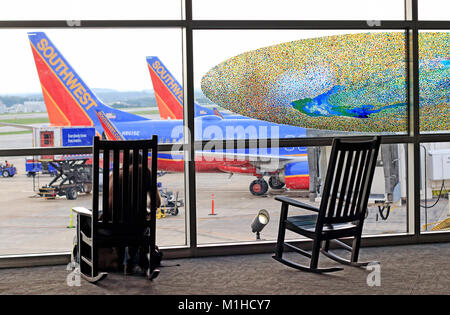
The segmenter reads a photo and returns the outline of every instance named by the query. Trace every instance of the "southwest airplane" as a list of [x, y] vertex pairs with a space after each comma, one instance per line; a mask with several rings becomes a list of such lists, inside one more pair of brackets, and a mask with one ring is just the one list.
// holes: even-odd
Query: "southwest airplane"
[[[105, 105], [84, 82], [46, 35], [42, 32], [30, 32], [28, 34], [51, 125], [76, 126], [95, 126], [97, 134], [110, 139], [124, 139], [128, 140], [149, 138], [155, 133], [162, 143], [183, 143], [184, 122], [180, 118], [179, 113], [170, 120], [151, 120], [144, 117], [121, 111]], [[266, 193], [269, 186], [276, 189], [285, 186], [292, 189], [308, 189], [309, 185], [308, 165], [305, 148], [276, 148], [224, 149], [216, 146], [196, 152], [196, 171], [212, 173], [217, 172], [248, 174], [258, 178], [250, 183], [250, 192], [255, 195], [262, 195]], [[218, 114], [203, 114], [195, 118], [195, 140], [228, 140], [261, 139], [272, 141], [282, 138], [305, 136], [305, 129], [286, 125], [276, 124], [254, 119], [236, 119], [230, 118], [224, 119]], [[184, 172], [184, 154], [169, 154], [159, 153], [158, 158], [158, 168], [165, 171]], [[264, 176], [270, 176], [269, 184], [265, 181]], [[161, 81], [165, 83], [163, 87], [170, 90], [166, 81]], [[160, 100], [164, 101], [165, 97], [159, 94]]]

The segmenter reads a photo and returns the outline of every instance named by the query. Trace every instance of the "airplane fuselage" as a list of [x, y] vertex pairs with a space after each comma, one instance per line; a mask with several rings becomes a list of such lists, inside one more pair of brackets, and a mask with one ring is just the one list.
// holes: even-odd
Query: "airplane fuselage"
[[[282, 138], [305, 137], [306, 129], [297, 127], [272, 123], [253, 119], [222, 119], [216, 116], [195, 118], [195, 141], [257, 139], [264, 144], [260, 147], [256, 146], [248, 148], [232, 147], [232, 148], [210, 145], [196, 151], [196, 172], [238, 173], [258, 176], [277, 174], [281, 172], [292, 179], [288, 181], [290, 188], [305, 188], [308, 184], [308, 167], [305, 147], [278, 147], [278, 139]], [[116, 127], [125, 139], [130, 140], [149, 138], [153, 135], [157, 135], [160, 143], [172, 143], [176, 152], [177, 145], [183, 143], [184, 128], [182, 120], [144, 120], [142, 121], [115, 123]], [[184, 153], [163, 153], [158, 154], [158, 167], [163, 170], [181, 173], [184, 169]], [[290, 168], [295, 174], [284, 173], [286, 168]], [[266, 148], [264, 142], [271, 145], [271, 148]], [[283, 161], [279, 158], [290, 158]], [[247, 156], [240, 160], [239, 156]]]

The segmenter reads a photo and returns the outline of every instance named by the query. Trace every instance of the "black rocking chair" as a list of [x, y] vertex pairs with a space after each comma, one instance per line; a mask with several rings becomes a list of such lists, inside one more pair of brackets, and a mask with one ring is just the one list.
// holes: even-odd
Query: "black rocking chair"
[[[380, 143], [380, 137], [376, 137], [372, 140], [359, 142], [334, 139], [323, 191], [319, 208], [282, 196], [274, 198], [282, 203], [277, 244], [274, 259], [286, 265], [303, 271], [316, 272], [332, 272], [342, 270], [342, 268], [318, 268], [319, 253], [321, 252], [328, 257], [342, 264], [359, 267], [368, 265], [369, 263], [358, 262], [359, 250], [363, 226]], [[308, 252], [284, 241], [286, 229], [297, 233], [313, 240], [312, 253]], [[310, 266], [304, 266], [284, 258], [283, 253], [284, 245], [299, 254], [310, 258]], [[351, 253], [350, 261], [336, 255], [329, 250], [331, 241], [335, 243]], [[288, 206], [298, 207], [318, 213], [310, 215], [288, 216]], [[353, 237], [352, 248], [338, 238]]]
[[[150, 140], [112, 141], [104, 141], [94, 137], [93, 154], [93, 200], [92, 211], [82, 207], [74, 207], [73, 211], [78, 214], [78, 259], [82, 277], [89, 281], [94, 283], [103, 279], [108, 275], [104, 272], [100, 272], [98, 265], [98, 248], [116, 246], [120, 247], [131, 246], [141, 246], [141, 248], [149, 248], [149, 264], [146, 272], [149, 279], [153, 279], [158, 275], [155, 239], [156, 241], [157, 158], [151, 158], [151, 173], [148, 167], [149, 151], [152, 157], [156, 157], [158, 140], [156, 135]], [[99, 166], [101, 153], [103, 157], [103, 192], [101, 200], [102, 212], [99, 216]], [[150, 213], [147, 209], [147, 199], [150, 195]], [[112, 175], [108, 175], [112, 167]]]

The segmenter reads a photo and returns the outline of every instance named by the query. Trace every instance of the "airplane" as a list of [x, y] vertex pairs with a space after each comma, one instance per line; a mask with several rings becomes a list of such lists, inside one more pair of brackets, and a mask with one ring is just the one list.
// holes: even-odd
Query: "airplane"
[[[183, 142], [184, 127], [182, 119], [162, 120], [152, 120], [107, 106], [94, 94], [47, 36], [42, 32], [30, 32], [28, 34], [51, 124], [68, 124], [72, 126], [95, 126], [97, 134], [127, 140], [150, 138], [153, 134], [157, 135], [161, 143], [171, 143], [175, 145]], [[254, 195], [264, 195], [270, 187], [276, 189], [285, 187], [292, 189], [308, 189], [309, 185], [308, 165], [305, 147], [280, 148], [251, 148], [247, 149], [223, 148], [216, 146], [196, 152], [196, 172], [244, 174], [257, 177], [250, 183], [249, 190]], [[225, 119], [217, 115], [202, 115], [195, 118], [195, 140], [228, 140], [261, 139], [268, 141], [275, 141], [280, 138], [293, 137], [304, 137], [306, 133], [305, 128], [270, 123], [255, 119]], [[180, 153], [158, 153], [158, 170], [171, 172], [184, 172], [184, 154]], [[269, 176], [268, 184], [263, 176]]]
[[[148, 56], [146, 59], [154, 90], [155, 96], [161, 119], [183, 119], [183, 89], [181, 85], [157, 56]], [[195, 117], [207, 115], [215, 115], [225, 119], [251, 119], [242, 115], [230, 114], [221, 112], [216, 108], [209, 108], [200, 105], [194, 101]]]

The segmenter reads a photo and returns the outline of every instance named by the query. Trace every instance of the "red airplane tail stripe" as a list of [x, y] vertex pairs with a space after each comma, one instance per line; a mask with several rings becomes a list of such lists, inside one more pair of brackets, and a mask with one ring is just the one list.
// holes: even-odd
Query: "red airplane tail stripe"
[[50, 95], [43, 85], [41, 85], [41, 89], [42, 87], [44, 101], [46, 106], [49, 118], [50, 123], [51, 125], [62, 126], [69, 126], [71, 125], [70, 121], [60, 109]]
[[169, 109], [172, 114], [169, 118], [176, 119], [183, 119], [183, 107], [180, 103], [180, 101], [176, 99], [165, 83], [155, 74], [153, 69], [148, 65], [149, 70], [154, 90], [155, 96], [158, 95], [160, 101], [157, 100], [157, 104], [160, 111], [166, 113], [166, 109]]
[[155, 93], [155, 97], [157, 102], [161, 118], [168, 119], [168, 118], [173, 119], [179, 119], [173, 112], [170, 107], [170, 105], [169, 107], [160, 96], [158, 93]]
[[[55, 118], [61, 116], [60, 113], [64, 113], [64, 115], [71, 125], [76, 126], [91, 126], [94, 124], [78, 103], [68, 91], [49, 66], [42, 58], [36, 50], [32, 43], [30, 42], [38, 73], [41, 83], [44, 88], [53, 101], [53, 103], [51, 102], [45, 103], [49, 114], [50, 124], [60, 125], [62, 123], [67, 123], [67, 121], [62, 121]], [[54, 110], [58, 108], [59, 115]], [[45, 94], [44, 89], [43, 92]]]

